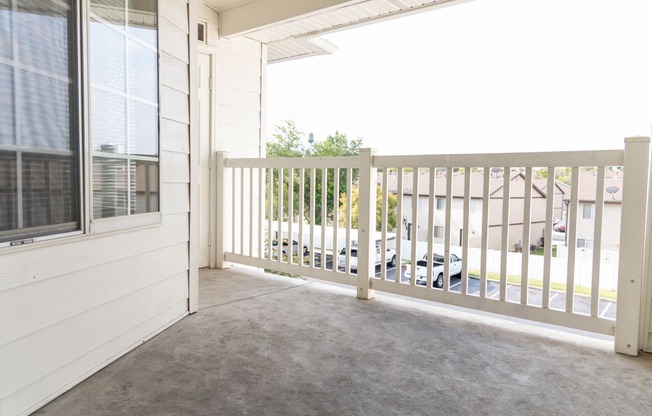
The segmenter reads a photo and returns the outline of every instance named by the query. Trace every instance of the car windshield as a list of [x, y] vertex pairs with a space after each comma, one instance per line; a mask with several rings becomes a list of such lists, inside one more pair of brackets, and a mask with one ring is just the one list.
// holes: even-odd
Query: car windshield
[[[436, 253], [433, 256], [433, 261], [436, 262], [440, 263], [444, 263], [444, 256]], [[426, 253], [423, 258], [423, 260], [428, 260], [428, 254]]]
[[[351, 257], [357, 257], [357, 250], [356, 248], [352, 248], [351, 251]], [[344, 248], [340, 251], [340, 255], [345, 255], [346, 253], [346, 248]]]

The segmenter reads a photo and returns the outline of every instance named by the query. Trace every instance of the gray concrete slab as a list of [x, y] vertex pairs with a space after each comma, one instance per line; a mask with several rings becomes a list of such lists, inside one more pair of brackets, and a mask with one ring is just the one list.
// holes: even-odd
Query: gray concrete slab
[[349, 415], [652, 415], [652, 360], [646, 355], [636, 358], [614, 354], [608, 341], [444, 307], [379, 294], [375, 300], [356, 300], [354, 289], [298, 279], [286, 279], [235, 268], [227, 271], [202, 271], [200, 289], [203, 308], [105, 368], [36, 413], [42, 415]]

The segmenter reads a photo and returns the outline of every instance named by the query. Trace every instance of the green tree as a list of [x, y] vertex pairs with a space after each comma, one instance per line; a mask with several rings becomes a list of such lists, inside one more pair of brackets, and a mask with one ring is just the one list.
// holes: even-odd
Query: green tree
[[[387, 203], [388, 207], [387, 212], [387, 230], [392, 232], [396, 227], [396, 215], [397, 199], [396, 195], [390, 192], [388, 194]], [[357, 229], [359, 224], [359, 186], [354, 186], [351, 191], [351, 227]], [[383, 196], [382, 189], [379, 185], [376, 192], [376, 231], [381, 231], [382, 221]], [[346, 192], [340, 196], [339, 219], [339, 225], [343, 227], [346, 226], [346, 219], [347, 197]]]
[[283, 123], [285, 124], [275, 126], [275, 133], [273, 134], [271, 139], [267, 140], [266, 147], [266, 154], [269, 158], [292, 157], [306, 157], [307, 151], [303, 143], [303, 139], [304, 133], [299, 130], [293, 120], [288, 120]]
[[[337, 131], [322, 141], [316, 141], [309, 147], [304, 146], [305, 134], [297, 128], [296, 123], [292, 120], [287, 120], [283, 124], [275, 126], [275, 132], [267, 142], [266, 153], [268, 158], [291, 157], [325, 157], [358, 156], [362, 143], [362, 139], [349, 140], [345, 135]], [[322, 170], [318, 169], [315, 173], [315, 180], [314, 201], [311, 201], [310, 185], [311, 181], [311, 170], [305, 170], [304, 175], [304, 207], [299, 207], [300, 178], [298, 169], [293, 171], [293, 182], [294, 198], [292, 205], [296, 216], [299, 212], [309, 221], [310, 205], [314, 203], [315, 211], [315, 225], [321, 225], [322, 213]], [[326, 210], [326, 222], [332, 222], [336, 205], [339, 199], [335, 194], [334, 183], [334, 169], [327, 169]], [[290, 169], [282, 169], [283, 179], [282, 183], [284, 199], [283, 220], [289, 220], [288, 198]], [[346, 193], [347, 185], [347, 169], [339, 169], [339, 193]], [[274, 169], [273, 176], [273, 185], [274, 193], [278, 193], [279, 183], [279, 169]], [[274, 212], [278, 212], [278, 199], [267, 194], [266, 203], [269, 209], [270, 199], [274, 205]], [[357, 182], [358, 170], [353, 168], [351, 182]]]

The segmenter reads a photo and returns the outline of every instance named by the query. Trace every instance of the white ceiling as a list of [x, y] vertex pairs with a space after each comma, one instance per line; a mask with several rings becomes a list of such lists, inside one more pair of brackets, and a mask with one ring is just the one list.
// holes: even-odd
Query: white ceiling
[[[242, 35], [268, 45], [268, 63], [276, 62], [318, 54], [331, 53], [335, 50], [334, 45], [323, 45], [319, 35], [356, 26], [373, 23], [387, 19], [424, 11], [435, 7], [458, 3], [466, 0], [360, 0], [362, 1], [345, 3], [340, 7], [327, 9], [323, 11], [295, 17], [276, 24], [269, 25], [259, 29], [254, 29]], [[211, 7], [220, 12], [232, 9], [253, 2], [253, 0], [205, 0]]]

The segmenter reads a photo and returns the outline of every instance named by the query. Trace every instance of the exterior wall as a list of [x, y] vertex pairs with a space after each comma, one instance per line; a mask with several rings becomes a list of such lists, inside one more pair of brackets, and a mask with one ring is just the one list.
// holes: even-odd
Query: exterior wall
[[256, 41], [241, 37], [228, 40], [219, 38], [219, 14], [198, 0], [198, 19], [207, 23], [207, 46], [203, 49], [216, 55], [216, 65], [215, 100], [216, 112], [215, 138], [212, 148], [217, 151], [228, 151], [231, 157], [264, 157], [265, 140], [264, 125], [264, 90], [267, 60], [267, 46]]
[[[199, 19], [208, 23], [208, 44], [204, 49], [215, 54], [215, 113], [216, 119], [214, 125], [215, 136], [211, 147], [215, 151], [229, 151], [229, 157], [265, 157], [264, 113], [266, 68], [267, 64], [267, 46], [253, 40], [242, 37], [227, 40], [219, 38], [219, 15], [199, 1]], [[250, 212], [250, 193], [245, 191], [244, 197], [240, 196], [240, 183], [243, 179], [237, 174], [236, 179], [236, 213], [243, 213], [246, 218], [253, 217], [252, 222], [244, 221], [244, 234], [236, 233], [236, 245], [243, 244], [249, 247], [250, 223], [254, 226], [254, 235], [258, 234], [258, 214]], [[229, 245], [232, 241], [232, 225], [219, 230], [219, 220], [214, 235], [221, 236]], [[223, 183], [217, 183], [217, 178], [213, 178], [218, 187], [222, 186], [226, 195], [232, 195], [232, 182], [230, 177]], [[251, 182], [248, 170], [244, 172], [244, 184], [247, 188]], [[254, 172], [253, 185], [258, 188], [258, 172]], [[227, 215], [231, 215], [232, 205], [227, 203]], [[253, 203], [254, 209], [260, 205], [257, 198]], [[243, 212], [240, 208], [240, 203], [244, 208]], [[246, 239], [241, 243], [240, 238]]]
[[3, 416], [28, 414], [188, 314], [189, 280], [189, 159], [190, 149], [189, 126], [189, 2], [182, 0], [160, 0], [160, 132], [162, 197], [160, 224], [121, 231], [69, 237], [22, 247], [0, 249], [0, 409]]
[[[619, 250], [620, 240], [621, 204], [605, 204], [603, 214], [602, 249], [607, 250]], [[586, 219], [582, 218], [582, 202], [578, 206], [577, 233], [577, 238], [580, 239], [594, 240], [594, 218]]]

